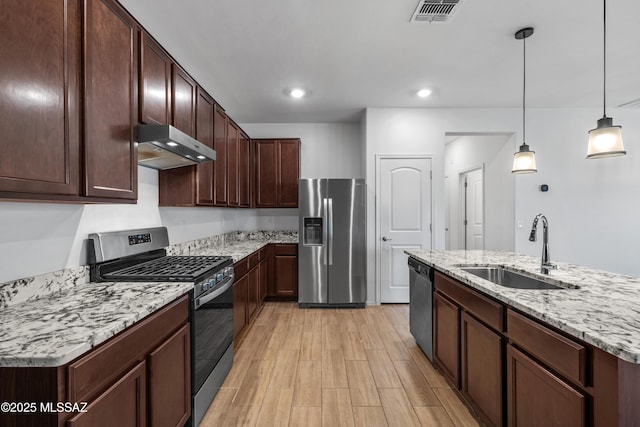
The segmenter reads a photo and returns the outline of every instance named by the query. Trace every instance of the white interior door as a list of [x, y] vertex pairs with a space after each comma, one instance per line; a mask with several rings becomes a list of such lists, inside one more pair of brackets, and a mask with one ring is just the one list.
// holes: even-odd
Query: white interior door
[[465, 249], [469, 250], [474, 249], [484, 249], [484, 196], [483, 169], [476, 169], [465, 174], [465, 218], [464, 222], [465, 228]]
[[431, 249], [431, 159], [425, 157], [419, 158], [390, 158], [380, 157], [379, 161], [377, 185], [378, 189], [377, 196], [377, 263], [379, 270], [380, 302], [385, 303], [409, 303], [409, 277], [407, 263], [407, 255], [403, 252], [408, 249]]

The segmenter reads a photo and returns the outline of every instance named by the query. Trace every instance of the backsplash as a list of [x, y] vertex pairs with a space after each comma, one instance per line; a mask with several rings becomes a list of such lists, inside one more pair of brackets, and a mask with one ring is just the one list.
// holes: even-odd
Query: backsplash
[[[88, 265], [83, 265], [36, 276], [7, 282], [0, 284], [0, 309], [13, 305], [32, 300], [57, 292], [70, 289], [78, 285], [83, 285], [90, 281]], [[297, 231], [237, 231], [228, 233], [171, 245], [167, 249], [167, 255], [191, 255], [199, 251], [218, 248], [222, 249], [226, 246], [247, 240], [260, 241], [268, 241], [272, 239], [289, 239], [293, 242], [297, 241]]]

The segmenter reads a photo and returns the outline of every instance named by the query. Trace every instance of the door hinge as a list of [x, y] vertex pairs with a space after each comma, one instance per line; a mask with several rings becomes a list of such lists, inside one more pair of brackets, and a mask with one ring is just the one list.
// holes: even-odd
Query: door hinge
[[467, 225], [467, 221], [465, 218], [464, 223], [465, 227]]
[[432, 172], [430, 169], [430, 179], [432, 179]]
[[429, 227], [430, 232], [432, 232], [432, 224], [430, 224]]

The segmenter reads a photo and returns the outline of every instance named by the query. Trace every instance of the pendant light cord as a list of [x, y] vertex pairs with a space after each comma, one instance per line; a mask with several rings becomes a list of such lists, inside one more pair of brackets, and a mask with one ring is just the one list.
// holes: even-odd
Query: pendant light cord
[[526, 131], [525, 107], [526, 91], [526, 36], [523, 40], [523, 102], [522, 100], [523, 108], [523, 144], [526, 144], [525, 129]]
[[606, 117], [606, 0], [603, 0], [603, 26], [604, 30], [603, 45], [603, 117]]

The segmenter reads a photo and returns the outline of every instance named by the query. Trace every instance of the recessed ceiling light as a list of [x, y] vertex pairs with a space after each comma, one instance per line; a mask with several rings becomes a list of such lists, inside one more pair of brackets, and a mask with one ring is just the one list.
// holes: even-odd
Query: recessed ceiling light
[[417, 96], [421, 98], [425, 98], [431, 95], [432, 92], [431, 89], [423, 88], [425, 89], [421, 89], [417, 92]]
[[306, 91], [304, 89], [300, 88], [293, 88], [289, 90], [289, 95], [294, 98], [298, 98], [297, 99], [304, 97], [306, 95]]

